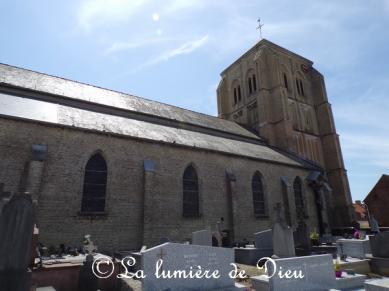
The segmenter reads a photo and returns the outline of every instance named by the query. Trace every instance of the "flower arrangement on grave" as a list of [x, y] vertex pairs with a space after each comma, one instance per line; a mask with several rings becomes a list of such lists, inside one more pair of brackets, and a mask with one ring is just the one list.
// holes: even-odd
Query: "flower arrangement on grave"
[[319, 233], [315, 232], [317, 231], [315, 229], [314, 231], [310, 233], [310, 236], [311, 244], [316, 246], [319, 245]]
[[335, 275], [337, 278], [341, 278], [342, 276], [341, 266], [340, 263], [339, 258], [337, 258], [335, 263], [334, 266]]

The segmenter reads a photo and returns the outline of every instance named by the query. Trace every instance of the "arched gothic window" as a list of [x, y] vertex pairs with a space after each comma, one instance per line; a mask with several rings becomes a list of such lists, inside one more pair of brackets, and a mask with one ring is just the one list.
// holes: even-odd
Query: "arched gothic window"
[[241, 101], [242, 99], [241, 88], [238, 80], [234, 80], [232, 87], [233, 93], [233, 105], [235, 105]]
[[199, 217], [199, 194], [198, 177], [196, 171], [193, 166], [189, 165], [185, 170], [183, 176], [183, 217]]
[[249, 95], [257, 91], [257, 82], [255, 72], [251, 70], [248, 74], [247, 83], [248, 81], [248, 89]]
[[89, 159], [86, 165], [85, 170], [83, 190], [81, 212], [90, 212], [94, 213], [99, 212], [103, 212], [105, 208], [106, 191], [107, 179], [107, 166], [105, 161], [101, 154], [97, 153]]
[[262, 178], [261, 174], [257, 171], [258, 172], [255, 172], [252, 178], [252, 193], [253, 197], [254, 215], [257, 217], [266, 215], [265, 201], [263, 184], [262, 182]]
[[288, 79], [286, 73], [283, 73], [284, 87], [287, 89], [289, 89], [288, 83]]

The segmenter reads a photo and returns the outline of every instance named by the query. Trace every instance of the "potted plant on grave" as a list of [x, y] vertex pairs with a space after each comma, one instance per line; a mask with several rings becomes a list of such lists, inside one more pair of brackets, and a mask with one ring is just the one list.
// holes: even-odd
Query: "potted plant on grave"
[[315, 232], [317, 231], [312, 231], [314, 232], [311, 232], [310, 236], [311, 244], [315, 246], [318, 246], [320, 244], [319, 239], [319, 233]]
[[339, 259], [338, 257], [334, 265], [334, 269], [336, 278], [340, 278], [342, 277], [342, 273], [340, 265]]

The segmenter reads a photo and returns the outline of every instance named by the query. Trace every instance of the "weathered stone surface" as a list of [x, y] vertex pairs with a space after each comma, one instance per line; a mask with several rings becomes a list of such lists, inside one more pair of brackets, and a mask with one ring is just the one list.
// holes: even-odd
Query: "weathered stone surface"
[[336, 241], [337, 249], [338, 254], [341, 254], [356, 258], [358, 258], [362, 259], [366, 257], [366, 254], [370, 252], [370, 244], [369, 240], [349, 239], [340, 239]]
[[373, 236], [369, 236], [369, 240], [372, 253], [373, 256], [376, 257], [385, 258], [389, 258], [389, 232], [380, 232]]
[[0, 232], [1, 236], [0, 243], [0, 285], [5, 290], [24, 291], [29, 286], [30, 274], [26, 271], [31, 259], [31, 249], [34, 221], [34, 209], [30, 195], [26, 194], [18, 194], [13, 196], [11, 200], [5, 205], [0, 216]]
[[[304, 177], [309, 172], [302, 168], [292, 168], [285, 165], [245, 159], [213, 152], [204, 152], [199, 150], [161, 144], [74, 129], [55, 127], [25, 121], [0, 118], [0, 157], [3, 169], [0, 173], [0, 182], [4, 184], [4, 191], [17, 192], [25, 165], [31, 158], [31, 144], [39, 143], [48, 145], [48, 154], [43, 172], [43, 180], [40, 190], [37, 212], [40, 230], [40, 239], [46, 246], [63, 244], [78, 247], [85, 234], [91, 234], [96, 245], [105, 250], [139, 250], [142, 245], [152, 246], [158, 244], [161, 237], [167, 236], [173, 241], [180, 241], [191, 236], [192, 232], [201, 229], [206, 225], [213, 225], [223, 216], [227, 227], [231, 219], [225, 191], [225, 173], [226, 165], [233, 165], [237, 181], [237, 210], [233, 213], [236, 223], [234, 227], [235, 242], [251, 237], [255, 231], [272, 228], [273, 213], [269, 213], [269, 218], [257, 219], [254, 215], [251, 188], [251, 179], [254, 171], [260, 171], [266, 184], [265, 198], [269, 201], [269, 210], [281, 197], [281, 183], [275, 177], [288, 176], [291, 181], [297, 175]], [[107, 163], [108, 175], [105, 216], [91, 218], [78, 215], [81, 205], [84, 169], [89, 157], [98, 150], [102, 152]], [[201, 219], [188, 219], [182, 217], [182, 174], [189, 162], [194, 162], [199, 177], [202, 215]], [[311, 215], [309, 221], [313, 228], [316, 224], [314, 199], [310, 188], [305, 184], [308, 211]], [[155, 164], [155, 169], [144, 185], [144, 160], [152, 157]]]
[[293, 232], [291, 228], [278, 222], [276, 222], [273, 227], [273, 233], [272, 231], [273, 239], [273, 246], [274, 254], [278, 256], [279, 257], [291, 257], [295, 256], [295, 250], [294, 245]]

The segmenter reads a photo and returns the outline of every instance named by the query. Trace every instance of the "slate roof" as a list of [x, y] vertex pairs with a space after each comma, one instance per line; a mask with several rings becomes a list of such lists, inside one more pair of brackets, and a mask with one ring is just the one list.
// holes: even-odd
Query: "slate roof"
[[250, 132], [233, 122], [208, 115], [192, 111], [131, 95], [118, 92], [66, 79], [3, 64], [0, 63], [0, 85], [5, 85], [18, 87], [44, 93], [52, 94], [63, 98], [89, 102], [143, 114], [150, 115], [207, 128], [211, 128], [217, 130], [260, 140], [259, 137]]
[[[0, 64], [0, 96], [0, 116], [11, 118], [15, 118], [53, 124], [66, 127], [75, 127], [81, 129], [131, 137], [139, 139], [166, 143], [218, 152], [301, 167], [307, 167], [300, 162], [265, 145], [262, 139], [235, 123], [229, 121], [164, 104], [121, 93], [31, 71]], [[140, 114], [145, 114], [157, 119], [145, 119], [135, 115], [127, 116], [115, 111], [117, 109], [122, 109]], [[84, 107], [74, 103], [58, 102], [62, 100], [82, 100]], [[107, 106], [113, 110], [109, 112], [98, 109]], [[158, 117], [171, 122], [169, 123], [159, 122]], [[99, 107], [90, 109], [91, 104]], [[36, 95], [48, 97], [39, 99]], [[228, 135], [220, 135], [220, 131]], [[207, 130], [197, 130], [197, 127]]]

